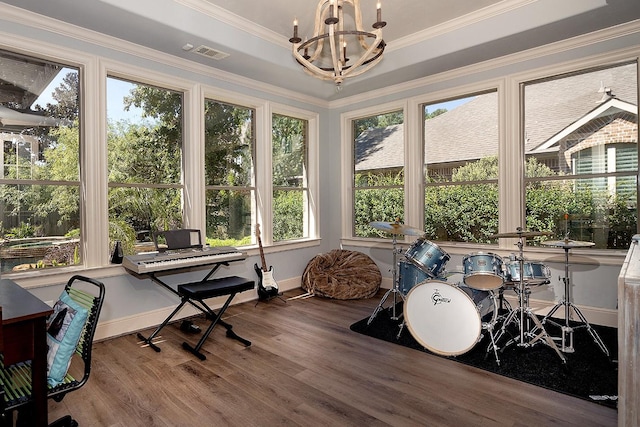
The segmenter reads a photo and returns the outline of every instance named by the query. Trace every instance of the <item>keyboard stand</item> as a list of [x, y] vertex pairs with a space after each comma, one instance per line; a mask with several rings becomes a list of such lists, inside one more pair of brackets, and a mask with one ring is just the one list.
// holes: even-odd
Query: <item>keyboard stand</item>
[[[238, 292], [254, 289], [255, 282], [237, 276], [209, 279], [221, 265], [228, 265], [228, 261], [215, 264], [206, 276], [200, 281], [178, 285], [177, 290], [165, 283], [154, 273], [148, 273], [149, 278], [180, 298], [180, 303], [171, 313], [154, 331], [149, 337], [144, 337], [141, 333], [137, 333], [137, 337], [158, 353], [162, 350], [152, 341], [158, 334], [182, 308], [187, 303], [204, 313], [211, 323], [196, 346], [192, 348], [187, 342], [183, 343], [183, 348], [191, 352], [202, 360], [206, 359], [205, 355], [200, 352], [202, 346], [212, 331], [216, 324], [220, 324], [227, 329], [227, 337], [238, 340], [246, 346], [250, 346], [251, 342], [239, 336], [232, 330], [232, 326], [222, 319], [222, 315]], [[229, 296], [217, 313], [206, 304], [203, 300], [224, 295]]]

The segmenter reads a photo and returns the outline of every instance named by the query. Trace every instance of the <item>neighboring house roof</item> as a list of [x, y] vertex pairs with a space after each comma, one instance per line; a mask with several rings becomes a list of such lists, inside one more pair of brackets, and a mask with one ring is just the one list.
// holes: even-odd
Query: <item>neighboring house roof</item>
[[399, 124], [382, 128], [377, 128], [366, 130], [359, 135], [355, 147], [356, 170], [373, 170], [395, 168], [401, 168], [404, 164], [404, 128], [403, 124]]
[[557, 148], [560, 141], [578, 130], [587, 123], [598, 118], [608, 116], [613, 116], [620, 112], [628, 112], [637, 115], [637, 106], [614, 98], [610, 98], [580, 118], [536, 147], [531, 143], [528, 144], [528, 152], [546, 151], [553, 147]]
[[[616, 111], [626, 111], [637, 115], [636, 67], [635, 63], [577, 75], [525, 85], [525, 122], [526, 152], [555, 151], [557, 142], [589, 121]], [[490, 92], [476, 97], [452, 110], [425, 121], [425, 160], [427, 164], [463, 162], [497, 154], [498, 142], [498, 103], [497, 92]], [[365, 131], [357, 139], [355, 156], [356, 160], [356, 170], [371, 170], [403, 167], [404, 161], [403, 145], [404, 129], [402, 124]], [[610, 89], [611, 97], [605, 90]]]
[[600, 88], [610, 88], [612, 94], [615, 98], [637, 106], [637, 91], [635, 83], [637, 78], [636, 64], [631, 64], [572, 76], [567, 79], [556, 79], [525, 86], [525, 126], [526, 150], [539, 146], [568, 126], [577, 121], [598, 106], [602, 101], [606, 101], [606, 92], [599, 92]]
[[425, 137], [425, 160], [427, 164], [474, 160], [480, 158], [497, 154], [498, 144], [498, 101], [497, 92], [491, 92], [474, 97], [468, 102], [452, 110], [425, 121], [424, 133]]

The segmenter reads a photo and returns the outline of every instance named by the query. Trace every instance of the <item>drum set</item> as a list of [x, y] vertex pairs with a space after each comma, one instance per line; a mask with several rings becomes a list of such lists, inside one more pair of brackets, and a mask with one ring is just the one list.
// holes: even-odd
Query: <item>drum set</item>
[[[396, 222], [371, 222], [370, 226], [393, 235], [393, 285], [384, 295], [368, 319], [369, 326], [382, 309], [389, 297], [393, 297], [390, 318], [399, 322], [398, 339], [402, 333], [405, 326], [419, 344], [434, 353], [446, 356], [456, 356], [470, 351], [488, 333], [490, 342], [486, 353], [493, 352], [499, 366], [498, 351], [512, 344], [524, 347], [529, 347], [542, 342], [553, 349], [565, 364], [567, 360], [554, 341], [560, 339], [549, 336], [544, 326], [545, 321], [554, 324], [548, 317], [561, 307], [565, 307], [566, 325], [560, 325], [563, 331], [562, 352], [573, 351], [565, 342], [567, 338], [563, 335], [573, 331], [569, 326], [568, 309], [576, 311], [596, 342], [608, 356], [608, 351], [596, 333], [566, 295], [544, 319], [540, 320], [529, 307], [529, 296], [532, 287], [550, 283], [551, 270], [543, 263], [526, 261], [523, 256], [524, 243], [527, 238], [546, 235], [550, 233], [525, 231], [519, 228], [514, 232], [494, 235], [490, 238], [518, 238], [518, 254], [511, 254], [506, 261], [496, 254], [485, 252], [475, 252], [463, 257], [463, 272], [448, 272], [445, 268], [450, 256], [436, 244], [426, 239], [422, 231]], [[401, 235], [419, 236], [406, 252], [397, 248], [397, 237]], [[513, 290], [518, 296], [518, 307], [512, 307], [504, 297], [504, 290]], [[403, 301], [403, 314], [395, 312], [398, 301]], [[512, 337], [501, 349], [498, 344], [505, 336]], [[516, 337], [509, 328], [513, 324], [519, 330]], [[568, 255], [567, 257], [565, 284], [568, 288]]]

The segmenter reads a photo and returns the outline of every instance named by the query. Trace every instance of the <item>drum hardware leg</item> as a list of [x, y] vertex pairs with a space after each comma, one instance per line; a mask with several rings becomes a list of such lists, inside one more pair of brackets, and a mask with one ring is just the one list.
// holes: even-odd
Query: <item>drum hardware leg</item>
[[[564, 247], [565, 255], [565, 277], [562, 279], [564, 283], [564, 296], [543, 319], [543, 323], [548, 322], [561, 328], [562, 335], [561, 339], [563, 352], [574, 352], [573, 343], [573, 332], [575, 328], [570, 327], [571, 313], [571, 309], [577, 315], [582, 323], [579, 327], [585, 327], [593, 339], [595, 344], [599, 347], [606, 356], [610, 358], [610, 354], [606, 346], [597, 333], [591, 326], [580, 310], [571, 302], [570, 293], [569, 264], [569, 247]], [[564, 325], [559, 324], [549, 319], [560, 307], [564, 307]]]
[[[523, 249], [524, 243], [521, 235], [518, 242], [519, 254], [518, 260], [519, 262], [520, 279], [517, 283], [518, 300], [519, 306], [513, 311], [510, 314], [502, 327], [498, 338], [502, 337], [509, 323], [518, 315], [519, 323], [519, 336], [512, 339], [506, 343], [504, 349], [516, 341], [518, 346], [527, 347], [531, 347], [541, 339], [558, 354], [562, 362], [566, 364], [567, 360], [560, 351], [551, 337], [549, 336], [541, 322], [533, 312], [529, 306], [529, 299], [530, 289], [524, 280], [524, 262]], [[535, 325], [532, 329], [531, 326], [532, 321]], [[539, 334], [535, 334], [539, 329]], [[530, 340], [525, 341], [525, 337]]]
[[392, 249], [393, 261], [392, 278], [393, 282], [392, 286], [383, 296], [381, 300], [371, 315], [366, 324], [370, 325], [374, 319], [381, 310], [389, 295], [393, 292], [392, 320], [398, 320], [399, 318], [396, 314], [396, 309], [399, 293], [404, 301], [404, 296], [400, 293], [399, 288], [397, 255], [398, 251], [396, 247], [397, 245], [397, 239], [395, 233], [392, 240], [393, 250]]
[[405, 323], [404, 319], [400, 324], [399, 326], [399, 330], [396, 336], [396, 339], [400, 339], [402, 333], [404, 329]]
[[490, 338], [491, 343], [488, 346], [486, 354], [488, 355], [488, 353], [492, 350], [493, 350], [496, 360], [497, 365], [499, 366], [500, 364], [500, 360], [497, 352], [498, 350], [494, 334], [494, 328], [495, 324], [493, 323], [484, 323], [482, 328], [487, 330]]
[[495, 338], [495, 342], [499, 342], [506, 332], [507, 327], [513, 322], [519, 323], [517, 316], [518, 312], [518, 308], [511, 310], [503, 322], [501, 327]]

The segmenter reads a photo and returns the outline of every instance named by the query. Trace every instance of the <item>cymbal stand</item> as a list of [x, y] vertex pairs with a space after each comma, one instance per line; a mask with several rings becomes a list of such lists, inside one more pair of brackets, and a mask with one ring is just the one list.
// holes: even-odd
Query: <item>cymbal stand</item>
[[[518, 258], [520, 271], [520, 279], [518, 283], [517, 291], [519, 295], [519, 302], [518, 307], [512, 310], [507, 317], [495, 339], [497, 343], [504, 334], [509, 324], [513, 322], [517, 322], [519, 329], [519, 336], [511, 339], [505, 345], [503, 349], [515, 342], [518, 342], [517, 346], [526, 347], [531, 347], [541, 339], [558, 354], [563, 363], [567, 362], [566, 358], [560, 351], [551, 337], [549, 336], [541, 322], [533, 312], [529, 306], [529, 296], [530, 290], [524, 281], [524, 274], [523, 237], [520, 235], [518, 244], [519, 252]], [[534, 329], [529, 328], [531, 320], [535, 325]], [[538, 330], [541, 331], [536, 335], [533, 333]], [[525, 342], [525, 336], [530, 340]]]
[[398, 266], [397, 257], [398, 249], [396, 249], [397, 243], [396, 234], [393, 234], [392, 245], [393, 243], [393, 261], [392, 276], [393, 284], [391, 288], [385, 293], [377, 306], [374, 310], [367, 322], [367, 325], [370, 325], [376, 316], [383, 308], [383, 306], [390, 294], [393, 294], [392, 320], [397, 320], [400, 318], [396, 313], [396, 307], [398, 300], [398, 294], [404, 302], [404, 295], [399, 291], [398, 274]]
[[[542, 320], [542, 324], [549, 323], [561, 328], [562, 333], [562, 337], [556, 339], [561, 340], [562, 346], [561, 348], [563, 352], [571, 353], [574, 352], [573, 343], [573, 333], [575, 329], [585, 326], [595, 342], [607, 357], [611, 356], [608, 349], [597, 333], [590, 325], [585, 317], [579, 309], [571, 301], [570, 293], [569, 262], [569, 247], [564, 246], [565, 256], [565, 275], [562, 279], [564, 283], [564, 293], [563, 297]], [[561, 307], [564, 307], [564, 325], [557, 323], [549, 318]], [[570, 314], [571, 308], [577, 314], [583, 324], [574, 328], [570, 326]]]

